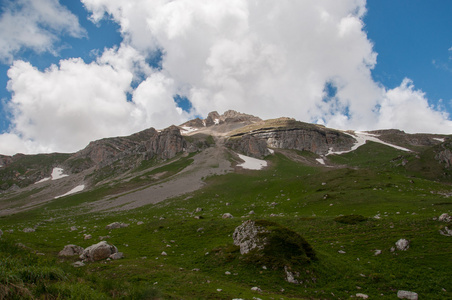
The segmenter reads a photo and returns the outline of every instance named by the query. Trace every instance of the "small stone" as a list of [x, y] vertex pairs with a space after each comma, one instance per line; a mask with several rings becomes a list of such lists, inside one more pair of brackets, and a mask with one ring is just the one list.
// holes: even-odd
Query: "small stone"
[[225, 275], [231, 275], [231, 272], [227, 271], [226, 270]]
[[143, 221], [139, 221], [138, 220], [137, 225], [142, 225], [145, 223]]
[[122, 252], [116, 252], [118, 253], [114, 253], [109, 256], [110, 259], [115, 260], [122, 259], [124, 257]]
[[161, 254], [163, 256], [167, 256], [167, 253], [163, 251]]
[[397, 292], [397, 296], [399, 299], [403, 299], [416, 300], [418, 299], [418, 294], [414, 292], [408, 291], [400, 290]]
[[397, 249], [401, 251], [405, 251], [409, 249], [410, 242], [408, 240], [404, 239], [399, 239], [396, 243], [396, 245]]
[[82, 267], [86, 265], [81, 261], [76, 261], [78, 262], [74, 262], [72, 265], [72, 266], [77, 267]]
[[446, 213], [444, 213], [440, 215], [438, 219], [439, 221], [446, 222], [451, 222], [452, 220], [452, 216], [451, 216]]
[[375, 250], [374, 256], [380, 255], [382, 252], [382, 250]]
[[361, 293], [357, 293], [356, 296], [358, 298], [367, 299], [370, 297], [368, 295]]
[[222, 292], [222, 289], [217, 289], [217, 292]]
[[23, 231], [25, 233], [35, 232], [35, 229], [31, 228], [24, 228]]
[[84, 234], [84, 240], [87, 240], [92, 238], [92, 235], [90, 234]]
[[201, 208], [196, 208], [195, 211], [195, 213], [199, 213], [200, 212], [204, 210]]
[[339, 250], [338, 253], [343, 254], [347, 253], [346, 252], [342, 250]]
[[76, 226], [72, 226], [70, 229], [70, 231], [76, 231], [77, 229], [77, 227]]
[[252, 215], [254, 215], [255, 214], [254, 210], [252, 210], [247, 214]]
[[262, 290], [258, 287], [253, 287], [252, 286], [251, 291], [259, 292], [262, 292]]
[[232, 214], [228, 213], [224, 213], [226, 214], [223, 214], [222, 218], [224, 219], [233, 218]]
[[447, 227], [446, 226], [443, 230], [439, 230], [439, 232], [441, 235], [448, 236], [452, 236], [452, 230]]

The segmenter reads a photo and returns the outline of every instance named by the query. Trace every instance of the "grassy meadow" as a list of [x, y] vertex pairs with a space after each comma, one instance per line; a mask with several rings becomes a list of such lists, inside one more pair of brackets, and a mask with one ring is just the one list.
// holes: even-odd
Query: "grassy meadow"
[[[0, 242], [0, 299], [259, 299], [347, 299], [359, 293], [368, 295], [370, 299], [397, 299], [398, 289], [419, 293], [419, 299], [452, 299], [452, 238], [438, 233], [446, 224], [434, 219], [443, 213], [452, 213], [452, 200], [446, 196], [451, 192], [450, 183], [426, 179], [398, 164], [397, 158], [407, 153], [383, 145], [368, 143], [352, 153], [327, 157], [333, 167], [297, 163], [278, 153], [267, 157], [269, 167], [260, 171], [243, 170], [206, 179], [207, 185], [197, 192], [125, 212], [88, 213], [82, 205], [105, 196], [118, 187], [100, 187], [96, 190], [65, 197], [30, 211], [0, 218], [0, 228], [3, 232]], [[300, 284], [287, 283], [283, 269], [272, 269], [263, 262], [247, 260], [233, 244], [232, 235], [235, 228], [247, 219], [270, 220], [295, 231], [310, 243], [318, 259], [306, 265], [300, 273]], [[71, 266], [78, 258], [59, 258], [58, 253], [66, 244], [75, 244], [85, 248], [99, 241], [100, 236], [124, 253], [124, 259], [92, 262], [78, 268]], [[390, 250], [401, 237], [411, 242], [408, 251]], [[166, 171], [178, 170], [192, 162], [189, 158], [182, 162], [177, 161], [165, 167]], [[128, 223], [130, 227], [108, 230], [104, 227], [114, 221]], [[362, 215], [354, 222], [346, 222], [354, 217], [338, 218], [338, 216]], [[24, 233], [23, 228], [35, 228], [36, 232]], [[222, 219], [224, 213], [231, 213], [234, 218]], [[85, 241], [84, 234], [91, 234], [93, 238]], [[143, 181], [142, 175], [134, 183]], [[375, 250], [381, 250], [381, 254], [375, 255]]]

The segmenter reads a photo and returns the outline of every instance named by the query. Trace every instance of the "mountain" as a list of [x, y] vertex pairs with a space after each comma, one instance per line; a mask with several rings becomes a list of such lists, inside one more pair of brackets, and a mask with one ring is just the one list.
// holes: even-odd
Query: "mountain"
[[351, 298], [392, 299], [452, 299], [450, 284], [452, 237], [452, 140], [450, 135], [410, 134], [393, 129], [364, 132], [338, 130], [283, 117], [267, 120], [234, 111], [210, 112], [206, 119], [196, 119], [161, 130], [150, 128], [129, 136], [108, 138], [94, 141], [76, 153], [0, 156], [0, 299], [347, 299]]
[[[276, 151], [283, 153], [293, 158], [295, 152], [288, 154], [289, 150], [311, 153], [310, 159], [302, 158], [306, 164], [327, 164], [331, 167], [339, 167], [328, 159], [331, 155], [349, 152], [368, 141], [376, 141], [396, 148], [405, 149], [405, 154], [393, 159], [394, 163], [401, 163], [407, 171], [414, 175], [440, 181], [451, 182], [450, 172], [452, 165], [452, 141], [449, 136], [429, 134], [410, 134], [397, 130], [381, 130], [364, 133], [331, 129], [323, 126], [305, 123], [288, 118], [264, 120], [254, 116], [230, 110], [221, 115], [216, 111], [209, 113], [206, 119], [194, 119], [178, 126], [172, 126], [160, 131], [150, 128], [126, 137], [107, 138], [91, 142], [87, 147], [73, 154], [52, 154], [0, 156], [1, 199], [0, 204], [1, 214], [9, 214], [41, 204], [72, 191], [89, 190], [104, 185], [123, 185], [120, 190], [132, 190], [147, 184], [148, 175], [144, 175], [174, 160], [182, 160], [189, 156], [196, 161], [206, 160], [214, 148], [217, 157], [209, 157], [213, 164], [233, 165], [239, 154], [261, 159]], [[61, 168], [66, 176], [56, 179], [51, 177], [55, 168]], [[173, 171], [159, 178], [153, 175], [154, 181], [165, 180], [169, 177], [177, 177]], [[192, 181], [201, 181], [201, 177], [195, 175], [207, 172], [207, 167], [203, 171], [192, 174]], [[192, 191], [192, 187], [181, 188], [180, 193]], [[20, 204], [10, 200], [20, 196]], [[229, 155], [233, 158], [229, 162], [224, 158]], [[232, 167], [228, 166], [224, 171], [230, 171]]]

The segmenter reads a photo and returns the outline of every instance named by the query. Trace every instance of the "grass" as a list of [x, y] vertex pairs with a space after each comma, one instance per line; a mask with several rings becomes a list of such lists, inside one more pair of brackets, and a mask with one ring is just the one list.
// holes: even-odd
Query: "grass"
[[[412, 172], [391, 162], [402, 153], [391, 148], [369, 143], [354, 152], [328, 158], [337, 164], [349, 167], [331, 168], [301, 165], [279, 154], [268, 157], [272, 167], [261, 171], [245, 171], [209, 177], [204, 188], [194, 193], [130, 211], [111, 213], [89, 213], [76, 211], [76, 204], [85, 201], [94, 201], [114, 191], [114, 186], [63, 198], [29, 212], [0, 218], [0, 226], [4, 233], [0, 245], [2, 290], [24, 298], [69, 298], [79, 294], [81, 299], [254, 299], [348, 299], [358, 293], [364, 293], [375, 299], [396, 299], [397, 290], [416, 291], [421, 299], [451, 299], [450, 279], [452, 239], [438, 234], [444, 224], [432, 219], [445, 212], [451, 213], [452, 201], [443, 195], [451, 190], [448, 183], [436, 182], [421, 176], [413, 177]], [[282, 269], [273, 270], [265, 261], [247, 261], [232, 243], [232, 235], [236, 227], [250, 219], [276, 223], [302, 237], [314, 249], [316, 258], [303, 268], [301, 276], [303, 283], [296, 285], [286, 282]], [[110, 236], [106, 239], [126, 255], [123, 260], [88, 263], [84, 268], [74, 268], [70, 265], [78, 258], [57, 259], [57, 253], [70, 243], [86, 247], [98, 242], [100, 237]], [[163, 172], [176, 173], [190, 164], [191, 156], [151, 171], [147, 176]], [[390, 251], [400, 237], [412, 241], [408, 251]], [[104, 229], [106, 225], [115, 221], [129, 223], [130, 227], [111, 230]], [[359, 214], [359, 222], [338, 223], [338, 217], [354, 221]], [[21, 232], [24, 227], [37, 228], [33, 233]], [[223, 213], [231, 213], [235, 218], [222, 220]], [[16, 248], [15, 243], [23, 243], [28, 249]], [[84, 234], [91, 234], [94, 239], [84, 240]], [[251, 287], [259, 287], [263, 292], [252, 291]], [[381, 255], [375, 255], [375, 250], [382, 250]], [[77, 230], [71, 231], [71, 226], [76, 226]], [[196, 208], [203, 209], [195, 213]]]

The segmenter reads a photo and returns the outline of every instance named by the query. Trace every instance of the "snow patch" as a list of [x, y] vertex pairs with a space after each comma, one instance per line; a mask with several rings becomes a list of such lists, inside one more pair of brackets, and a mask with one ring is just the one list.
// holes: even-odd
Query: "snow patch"
[[84, 190], [85, 186], [84, 184], [77, 186], [68, 192], [62, 195], [58, 196], [55, 197], [55, 199], [63, 197], [69, 195], [79, 192]]
[[435, 138], [433, 139], [441, 142], [444, 142], [446, 140], [443, 138]]
[[63, 173], [63, 169], [61, 168], [54, 168], [51, 175], [51, 179], [54, 180], [55, 180], [69, 176], [70, 175], [64, 174]]
[[335, 151], [337, 152], [332, 151], [332, 148], [330, 148], [328, 154], [327, 152], [327, 156], [333, 154], [342, 154], [351, 152], [355, 150], [366, 143], [367, 141], [371, 141], [386, 145], [402, 151], [411, 152], [411, 150], [385, 142], [379, 139], [377, 135], [372, 134], [363, 132], [355, 132], [355, 135], [345, 133], [355, 138], [356, 142], [350, 150], [340, 151]]
[[215, 119], [214, 122], [215, 125], [219, 125], [220, 121], [219, 119]]
[[274, 154], [276, 152], [272, 149], [268, 149], [271, 154]]
[[51, 177], [48, 177], [44, 178], [34, 183], [37, 184], [53, 179]]
[[50, 177], [47, 177], [40, 180], [34, 183], [37, 184], [50, 180], [55, 180], [69, 176], [70, 175], [64, 174], [63, 175], [64, 170], [61, 168], [55, 167], [57, 168], [54, 168]]
[[198, 130], [198, 129], [191, 127], [185, 126], [181, 126], [181, 127], [184, 132], [184, 133], [188, 133], [193, 132]]
[[320, 158], [317, 158], [316, 161], [323, 165], [325, 165], [325, 163], [324, 159]]
[[249, 157], [244, 155], [238, 154], [239, 158], [245, 162], [237, 165], [237, 166], [246, 169], [255, 170], [259, 170], [267, 166], [267, 162], [264, 160], [257, 159], [252, 157]]

